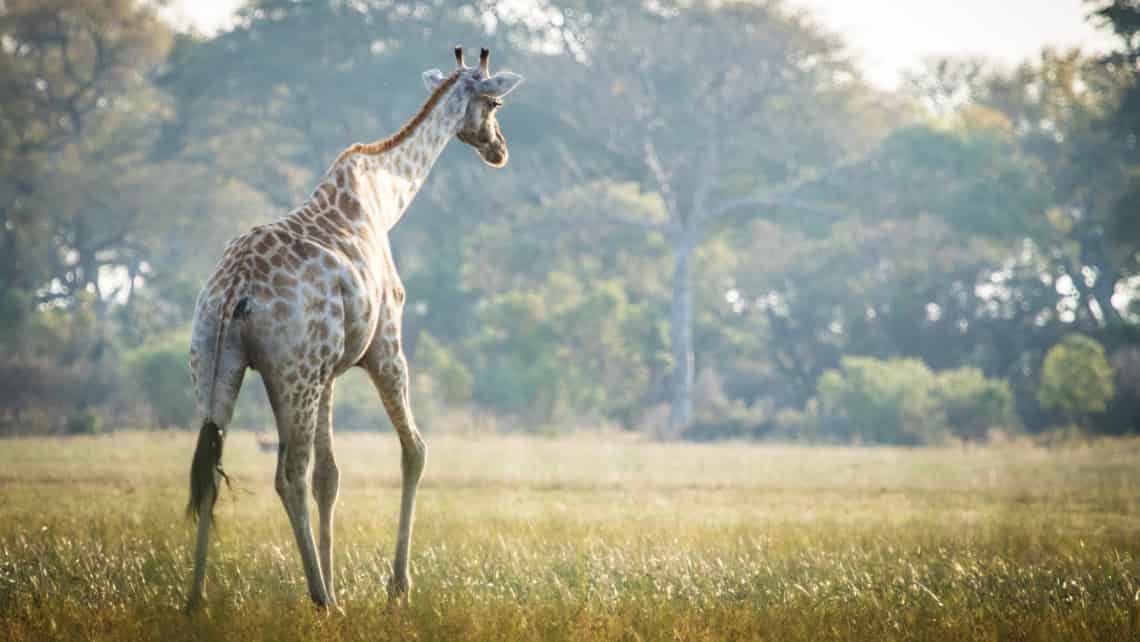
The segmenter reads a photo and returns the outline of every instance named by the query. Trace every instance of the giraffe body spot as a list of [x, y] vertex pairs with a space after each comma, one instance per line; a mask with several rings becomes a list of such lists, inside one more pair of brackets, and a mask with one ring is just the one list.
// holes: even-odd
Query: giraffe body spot
[[275, 289], [290, 289], [295, 288], [298, 284], [297, 280], [283, 272], [276, 272], [273, 277], [272, 284]]
[[280, 321], [284, 321], [289, 318], [291, 310], [289, 305], [282, 301], [276, 301], [272, 307], [272, 314], [275, 320]]

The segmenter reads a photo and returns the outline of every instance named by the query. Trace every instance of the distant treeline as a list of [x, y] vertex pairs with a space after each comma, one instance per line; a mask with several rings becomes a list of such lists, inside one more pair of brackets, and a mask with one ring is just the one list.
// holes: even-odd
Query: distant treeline
[[[608, 423], [670, 439], [767, 438], [815, 442], [925, 444], [1026, 432], [1130, 434], [1140, 430], [1140, 97], [1137, 86], [1140, 16], [1136, 1], [1089, 2], [1090, 20], [1120, 35], [1120, 50], [1107, 57], [1050, 49], [1010, 70], [978, 59], [933, 60], [892, 93], [867, 84], [841, 38], [779, 3], [557, 1], [510, 3], [258, 0], [244, 5], [233, 28], [210, 37], [174, 31], [147, 1], [8, 0], [0, 15], [0, 434], [90, 432], [121, 427], [185, 427], [196, 421], [186, 355], [193, 298], [228, 239], [297, 206], [340, 149], [392, 133], [425, 99], [420, 72], [449, 65], [451, 45], [490, 46], [494, 66], [523, 72], [528, 82], [510, 96], [499, 118], [511, 146], [510, 166], [494, 172], [452, 145], [394, 234], [393, 245], [407, 292], [405, 340], [413, 375], [413, 403], [427, 432], [493, 425], [540, 433]], [[347, 378], [337, 389], [338, 429], [378, 429], [387, 421], [366, 377]], [[247, 383], [236, 426], [270, 428], [263, 392]]]

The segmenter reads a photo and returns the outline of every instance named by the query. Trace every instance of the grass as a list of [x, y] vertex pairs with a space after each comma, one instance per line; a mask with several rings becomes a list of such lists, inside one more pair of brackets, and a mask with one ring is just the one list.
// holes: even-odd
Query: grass
[[192, 435], [162, 433], [123, 433], [97, 438], [8, 440], [0, 443], [0, 640], [50, 639], [492, 640], [967, 640], [1140, 640], [1140, 441], [1112, 441], [1081, 448], [1048, 450], [1025, 446], [964, 449], [818, 449], [737, 444], [691, 445], [645, 443], [619, 434], [555, 438], [429, 436], [429, 462], [420, 496], [412, 558], [413, 598], [410, 606], [388, 607], [385, 591], [398, 507], [398, 451], [393, 435], [340, 434], [337, 449], [343, 476], [336, 535], [337, 590], [346, 615], [319, 613], [307, 603], [300, 562], [272, 482], [274, 457], [258, 451], [252, 435], [236, 433], [227, 444], [226, 466], [236, 485], [219, 503], [204, 610], [189, 618], [178, 613], [189, 580], [192, 528], [183, 518]]

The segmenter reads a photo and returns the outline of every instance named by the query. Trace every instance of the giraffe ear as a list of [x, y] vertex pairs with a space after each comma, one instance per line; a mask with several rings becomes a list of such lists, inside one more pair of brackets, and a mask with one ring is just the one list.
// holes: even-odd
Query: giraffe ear
[[477, 90], [480, 94], [498, 97], [502, 97], [506, 95], [516, 88], [523, 80], [523, 76], [511, 72], [501, 71], [488, 78], [478, 81]]
[[438, 69], [430, 69], [422, 73], [422, 78], [425, 85], [429, 92], [434, 91], [439, 84], [443, 82], [444, 78], [442, 72]]

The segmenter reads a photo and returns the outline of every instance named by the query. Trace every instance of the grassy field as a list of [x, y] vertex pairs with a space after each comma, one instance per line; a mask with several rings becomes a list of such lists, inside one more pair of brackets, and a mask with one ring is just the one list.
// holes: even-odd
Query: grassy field
[[609, 639], [648, 640], [1137, 640], [1140, 632], [1140, 441], [1117, 441], [1060, 451], [1020, 447], [945, 450], [819, 449], [732, 444], [684, 445], [645, 443], [620, 435], [591, 435], [565, 439], [428, 436], [429, 455], [412, 553], [413, 599], [409, 605], [388, 607], [385, 590], [397, 515], [398, 452], [393, 435], [338, 435], [342, 488], [336, 526], [338, 593], [346, 614], [319, 613], [308, 603], [298, 556], [272, 482], [274, 456], [260, 452], [250, 434], [234, 434], [227, 445], [226, 468], [236, 483], [220, 500], [204, 610], [188, 618], [179, 613], [190, 571], [191, 526], [183, 519], [191, 434], [122, 433], [98, 438], [9, 440], [0, 442], [0, 639], [324, 640]]

